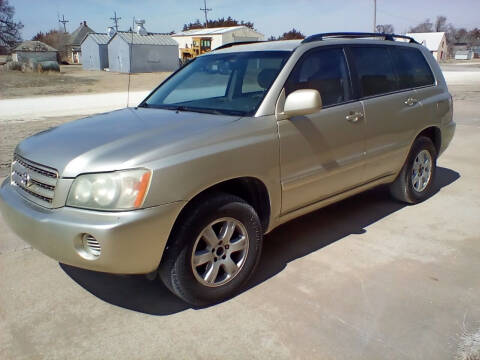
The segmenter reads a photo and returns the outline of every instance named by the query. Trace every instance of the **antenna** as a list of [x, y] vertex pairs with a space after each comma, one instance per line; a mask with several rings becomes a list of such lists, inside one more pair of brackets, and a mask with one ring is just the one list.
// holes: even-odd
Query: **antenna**
[[377, 7], [376, 0], [374, 0], [374, 6], [373, 23], [373, 31], [374, 33], [377, 32], [376, 25], [376, 19]]
[[66, 23], [70, 22], [68, 21], [70, 20], [66, 20], [64, 16], [65, 15], [62, 15], [62, 19], [59, 19], [58, 22], [63, 24], [65, 34], [67, 32], [66, 29]]
[[131, 29], [131, 42], [129, 45], [129, 71], [128, 78], [127, 97], [127, 108], [129, 107], [129, 103], [130, 85], [131, 81], [132, 63], [132, 58], [133, 54], [132, 50], [133, 46], [133, 40], [135, 23], [135, 17], [133, 17], [133, 21], [132, 23], [133, 25]]
[[208, 28], [208, 16], [207, 18], [208, 11], [209, 11], [213, 10], [211, 8], [207, 8], [206, 0], [204, 0], [204, 8], [199, 9], [205, 13], [205, 27]]
[[114, 26], [117, 33], [118, 31], [118, 21], [121, 20], [121, 17], [117, 17], [116, 12], [115, 10], [114, 12], [114, 17], [110, 18], [114, 23], [115, 24]]

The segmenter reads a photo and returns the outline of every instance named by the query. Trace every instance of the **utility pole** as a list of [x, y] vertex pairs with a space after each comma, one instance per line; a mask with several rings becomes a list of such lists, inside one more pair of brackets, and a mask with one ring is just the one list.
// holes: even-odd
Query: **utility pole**
[[206, 0], [204, 0], [204, 8], [199, 9], [205, 13], [205, 27], [208, 28], [208, 19], [207, 15], [208, 11], [209, 11], [213, 10], [211, 8], [207, 8]]
[[70, 22], [68, 21], [70, 20], [66, 20], [64, 16], [65, 15], [62, 15], [62, 19], [59, 19], [58, 22], [63, 24], [65, 34], [67, 32], [66, 29], [66, 23]]
[[373, 31], [374, 33], [377, 32], [376, 27], [376, 0], [374, 0], [374, 8], [373, 23]]
[[112, 21], [113, 19], [113, 21], [115, 25], [114, 26], [117, 33], [118, 31], [118, 21], [121, 20], [121, 17], [117, 17], [116, 12], [115, 10], [114, 15], [114, 17], [110, 18]]

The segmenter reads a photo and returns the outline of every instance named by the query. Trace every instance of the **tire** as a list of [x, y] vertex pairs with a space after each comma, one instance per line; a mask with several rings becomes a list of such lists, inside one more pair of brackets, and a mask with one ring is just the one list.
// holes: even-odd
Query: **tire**
[[172, 233], [159, 268], [159, 276], [169, 290], [188, 303], [195, 306], [204, 306], [213, 304], [231, 297], [237, 293], [248, 280], [254, 271], [260, 259], [263, 239], [262, 227], [257, 214], [253, 208], [241, 198], [227, 194], [220, 193], [196, 201], [186, 212], [175, 227]]
[[421, 136], [415, 140], [405, 163], [397, 178], [390, 186], [390, 191], [393, 197], [399, 201], [411, 204], [415, 204], [423, 201], [431, 195], [436, 172], [436, 168], [437, 152], [435, 146], [430, 138]]

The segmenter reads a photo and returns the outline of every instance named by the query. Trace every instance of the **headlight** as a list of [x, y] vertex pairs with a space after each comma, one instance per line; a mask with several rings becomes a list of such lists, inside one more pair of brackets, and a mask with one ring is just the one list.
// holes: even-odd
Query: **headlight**
[[74, 181], [72, 185], [68, 196], [66, 205], [69, 206], [89, 209], [106, 210], [128, 210], [138, 208], [142, 206], [150, 184], [151, 174], [151, 170], [139, 169], [107, 173], [87, 174], [78, 176]]

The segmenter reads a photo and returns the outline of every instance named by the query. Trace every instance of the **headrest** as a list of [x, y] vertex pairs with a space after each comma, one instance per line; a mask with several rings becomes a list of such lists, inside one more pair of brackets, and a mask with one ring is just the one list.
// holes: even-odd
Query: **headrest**
[[274, 69], [270, 69], [266, 68], [268, 69], [264, 69], [258, 74], [257, 79], [258, 84], [264, 89], [268, 89], [271, 85], [275, 79], [278, 73], [278, 70]]

